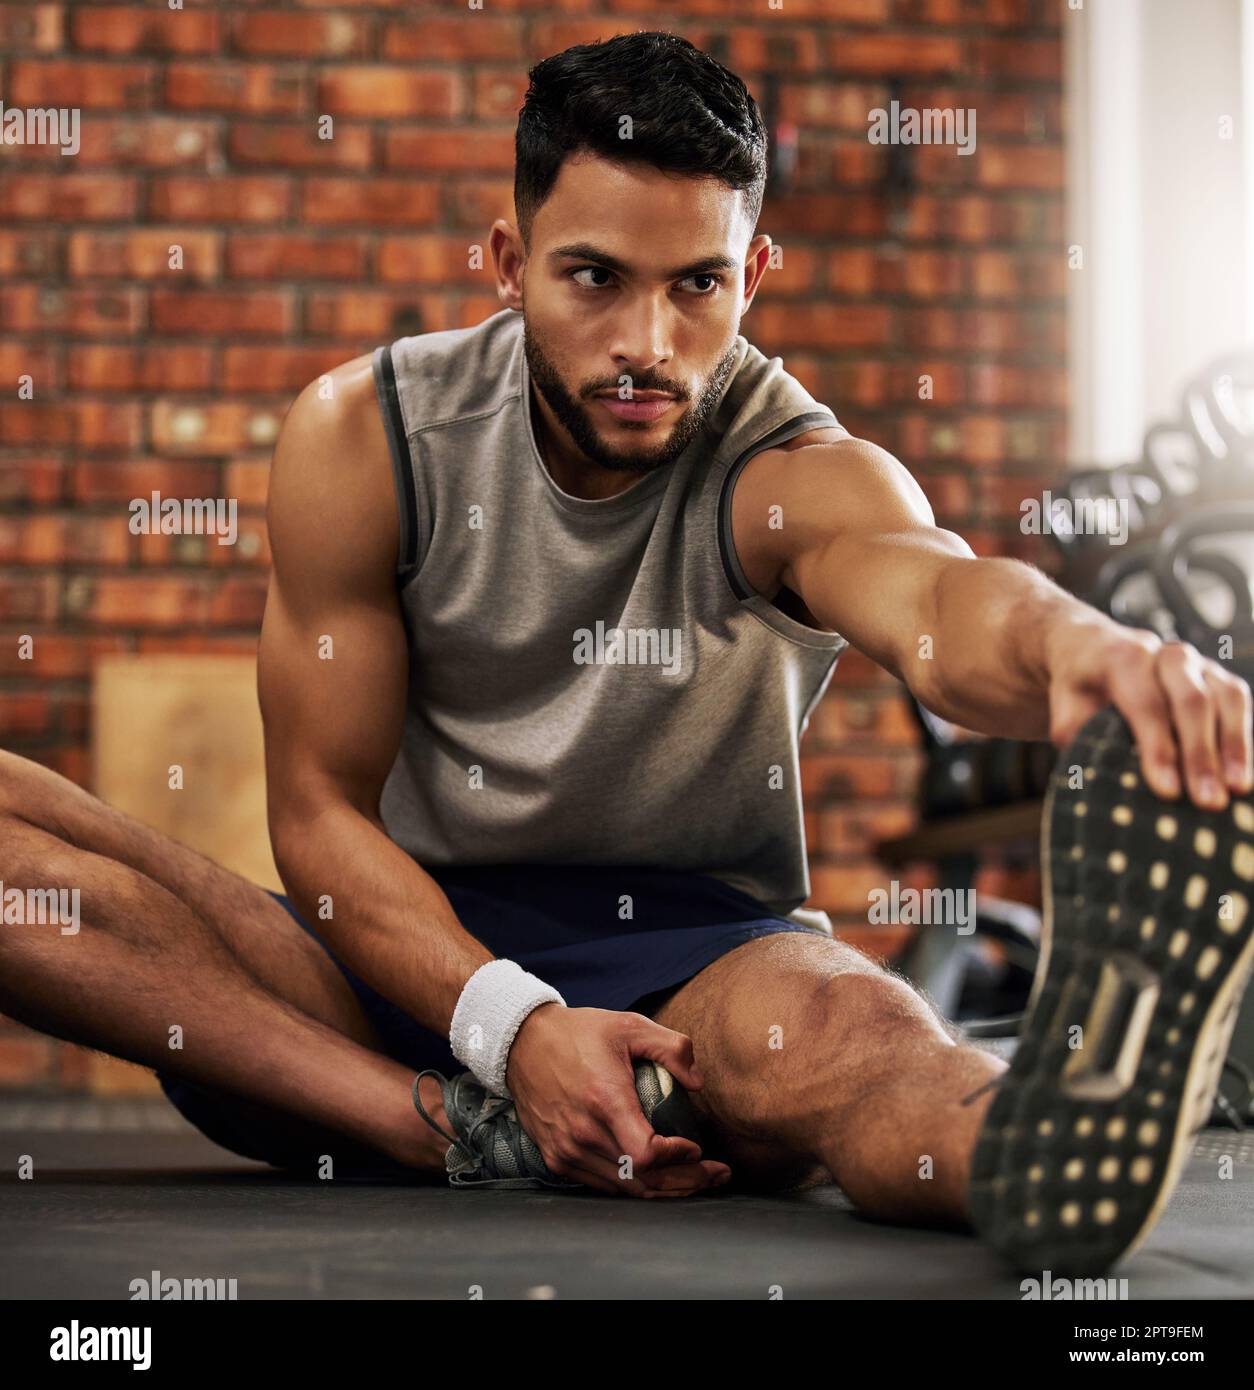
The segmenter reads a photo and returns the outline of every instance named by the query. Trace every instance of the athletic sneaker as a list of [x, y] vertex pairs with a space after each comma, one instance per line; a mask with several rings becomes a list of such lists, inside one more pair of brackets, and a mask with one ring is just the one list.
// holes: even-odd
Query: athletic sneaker
[[1254, 887], [1254, 805], [1249, 797], [1233, 797], [1225, 811], [1204, 811], [1185, 798], [1161, 800], [1144, 782], [1129, 727], [1110, 706], [1087, 723], [1057, 765], [1047, 794], [1042, 835], [1042, 864], [1047, 867], [1041, 956], [1019, 1045], [1009, 1070], [1000, 1077], [973, 1156], [970, 1198], [975, 1229], [1022, 1271], [1096, 1275], [1138, 1248], [1162, 1213], [1211, 1109], [1254, 954], [1254, 921], [1248, 906]]
[[[490, 1094], [469, 1070], [446, 1079], [438, 1070], [421, 1071], [413, 1084], [413, 1099], [418, 1112], [430, 1126], [451, 1142], [445, 1159], [450, 1185], [461, 1187], [574, 1189], [587, 1185], [556, 1177], [548, 1168], [539, 1149], [521, 1127], [513, 1101]], [[662, 1065], [641, 1059], [635, 1063], [635, 1085], [643, 1113], [657, 1135], [686, 1137], [700, 1143], [698, 1118], [689, 1096]], [[420, 1101], [418, 1081], [430, 1074], [441, 1083], [446, 1116], [454, 1132], [450, 1134], [433, 1120]]]

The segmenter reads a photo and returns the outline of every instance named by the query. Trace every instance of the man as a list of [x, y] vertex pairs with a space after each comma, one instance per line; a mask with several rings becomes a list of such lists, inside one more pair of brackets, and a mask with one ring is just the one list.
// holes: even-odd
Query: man
[[[175, 1103], [211, 1136], [241, 1152], [304, 1171], [452, 1173], [458, 1181], [547, 1181], [648, 1198], [690, 1194], [735, 1179], [769, 1188], [833, 1178], [862, 1209], [890, 1219], [975, 1224], [1005, 1253], [1034, 1267], [1104, 1266], [1144, 1235], [1170, 1191], [1187, 1135], [1214, 1091], [1214, 1055], [1249, 967], [1249, 927], [1216, 922], [1215, 897], [1230, 886], [1252, 785], [1249, 689], [1194, 650], [1117, 626], [1016, 561], [975, 559], [959, 537], [936, 528], [925, 497], [895, 458], [857, 438], [737, 331], [765, 275], [772, 242], [755, 231], [766, 169], [762, 120], [742, 82], [680, 38], [644, 32], [561, 53], [536, 67], [517, 131], [516, 224], [498, 220], [490, 240], [502, 310], [474, 329], [413, 337], [345, 365], [294, 403], [276, 451], [268, 506], [274, 568], [259, 657], [272, 845], [290, 900], [278, 902], [27, 762], [3, 759], [5, 881], [81, 887], [85, 922], [73, 945], [28, 931], [0, 933], [0, 1008], [39, 1027], [158, 1068]], [[1015, 1068], [957, 1040], [909, 984], [833, 938], [821, 914], [810, 914], [796, 743], [847, 641], [902, 678], [925, 705], [966, 727], [1075, 746], [1086, 799], [1054, 793], [1054, 949]], [[1210, 854], [1216, 870], [1202, 888], [1180, 886], [1168, 946], [1147, 929], [1146, 894], [1178, 891], [1125, 875], [1131, 846], [1145, 863], [1162, 797], [1170, 801], [1175, 853]], [[1078, 1026], [1089, 1045], [1058, 1044]]]

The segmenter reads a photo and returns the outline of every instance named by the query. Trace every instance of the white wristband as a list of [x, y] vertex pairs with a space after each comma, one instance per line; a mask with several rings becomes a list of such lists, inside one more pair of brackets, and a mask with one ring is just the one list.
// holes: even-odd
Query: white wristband
[[565, 1002], [556, 990], [512, 961], [497, 959], [485, 963], [465, 983], [452, 1017], [449, 1039], [453, 1053], [493, 1094], [512, 1098], [506, 1083], [506, 1070], [510, 1048], [521, 1025], [536, 1007], [551, 1002], [565, 1006]]

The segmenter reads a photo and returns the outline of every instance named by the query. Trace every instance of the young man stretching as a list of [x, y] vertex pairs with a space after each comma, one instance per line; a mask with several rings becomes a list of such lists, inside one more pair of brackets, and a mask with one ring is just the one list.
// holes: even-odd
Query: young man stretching
[[[329, 1155], [340, 1175], [450, 1169], [461, 1181], [541, 1180], [642, 1197], [683, 1195], [735, 1179], [769, 1187], [832, 1178], [866, 1211], [906, 1221], [971, 1222], [1027, 1268], [1100, 1268], [1142, 1238], [1161, 1209], [1209, 1101], [1252, 949], [1240, 885], [1253, 875], [1249, 688], [1191, 648], [1118, 626], [1017, 561], [974, 558], [961, 538], [937, 528], [922, 492], [895, 458], [856, 437], [737, 332], [767, 270], [771, 239], [756, 232], [767, 149], [760, 114], [741, 80], [679, 38], [641, 32], [557, 55], [536, 67], [517, 130], [516, 217], [490, 232], [502, 310], [475, 328], [407, 338], [340, 368], [295, 401], [276, 449], [268, 507], [274, 569], [258, 660], [273, 850], [290, 899], [276, 900], [20, 758], [1, 758], [5, 884], [80, 887], [84, 926], [75, 938], [7, 927], [0, 934], [0, 1008], [37, 1027], [157, 1068], [174, 1102], [208, 1134], [240, 1152], [310, 1173]], [[797, 741], [847, 642], [896, 673], [926, 706], [968, 728], [1067, 744], [1082, 774], [1056, 787], [1049, 810], [1053, 940], [1015, 1066], [958, 1041], [911, 986], [832, 936], [823, 915], [809, 912]]]

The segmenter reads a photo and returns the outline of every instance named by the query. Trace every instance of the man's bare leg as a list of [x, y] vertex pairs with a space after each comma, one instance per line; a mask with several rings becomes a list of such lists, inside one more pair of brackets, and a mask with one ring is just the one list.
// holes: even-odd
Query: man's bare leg
[[[99, 802], [60, 776], [11, 754], [0, 753], [0, 856], [6, 888], [79, 889], [82, 921], [78, 934], [62, 935], [57, 926], [0, 925], [0, 1010], [37, 1029], [304, 1118], [414, 1167], [442, 1169], [445, 1144], [417, 1118], [410, 1096], [412, 1072], [382, 1054], [374, 1031], [334, 963], [265, 892]], [[432, 1114], [443, 1119], [438, 1086], [429, 1079], [422, 1095]], [[170, 1029], [181, 1029], [182, 1049], [170, 1048]]]
[[830, 1175], [860, 1209], [885, 1219], [938, 1224], [966, 1223], [970, 1157], [991, 1095], [986, 1093], [964, 1105], [963, 1100], [1005, 1070], [1005, 1063], [986, 1051], [956, 1043], [939, 1017], [909, 985], [844, 943], [797, 933], [781, 933], [746, 942], [700, 972], [655, 1012], [656, 1022], [690, 1035], [706, 1084], [693, 1100], [725, 1140], [725, 1151], [710, 1154], [731, 1164], [734, 1181], [772, 1187], [814, 1184]]

